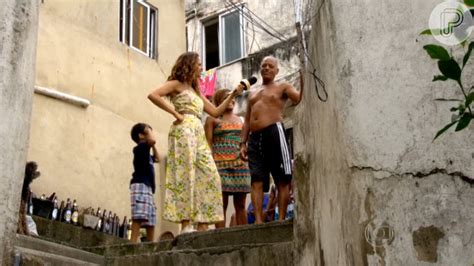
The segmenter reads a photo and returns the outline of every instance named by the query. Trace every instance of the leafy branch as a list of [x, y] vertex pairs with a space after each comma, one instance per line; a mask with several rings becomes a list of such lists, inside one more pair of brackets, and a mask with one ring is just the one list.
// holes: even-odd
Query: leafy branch
[[469, 59], [474, 48], [474, 42], [471, 42], [468, 46], [467, 50], [463, 58], [462, 65], [461, 67], [449, 52], [443, 47], [438, 45], [430, 44], [423, 47], [431, 58], [437, 60], [437, 65], [442, 75], [435, 75], [432, 81], [443, 81], [452, 80], [456, 82], [464, 97], [460, 102], [458, 106], [450, 109], [451, 112], [457, 112], [455, 119], [437, 132], [433, 140], [433, 141], [453, 126], [456, 125], [455, 132], [460, 131], [466, 128], [474, 118], [474, 114], [472, 110], [474, 107], [471, 107], [474, 101], [474, 86], [468, 89], [465, 88], [461, 80], [462, 73]]

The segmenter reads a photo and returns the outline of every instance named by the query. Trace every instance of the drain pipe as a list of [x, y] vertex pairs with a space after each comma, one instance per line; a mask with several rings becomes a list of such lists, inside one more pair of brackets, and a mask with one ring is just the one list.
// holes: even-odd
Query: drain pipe
[[86, 99], [72, 95], [55, 90], [54, 89], [37, 86], [35, 86], [34, 91], [35, 93], [46, 96], [66, 102], [70, 103], [77, 106], [84, 108], [86, 108], [92, 103], [87, 99]]

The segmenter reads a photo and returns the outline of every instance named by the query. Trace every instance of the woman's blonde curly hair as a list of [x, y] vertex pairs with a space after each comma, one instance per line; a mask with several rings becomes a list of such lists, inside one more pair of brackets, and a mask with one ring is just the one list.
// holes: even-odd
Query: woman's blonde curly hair
[[200, 90], [198, 78], [200, 74], [196, 68], [196, 65], [198, 61], [199, 55], [194, 52], [187, 52], [180, 55], [176, 61], [173, 67], [170, 75], [167, 80], [177, 80], [181, 82], [190, 84], [191, 86], [198, 95], [200, 95]]

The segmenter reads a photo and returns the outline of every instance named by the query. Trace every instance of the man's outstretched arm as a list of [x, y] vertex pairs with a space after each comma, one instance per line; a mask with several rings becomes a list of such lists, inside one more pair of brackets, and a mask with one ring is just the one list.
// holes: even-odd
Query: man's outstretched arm
[[287, 83], [283, 86], [287, 86], [285, 88], [285, 92], [288, 96], [288, 97], [293, 103], [295, 105], [299, 104], [299, 103], [302, 99], [304, 87], [304, 78], [302, 69], [300, 69], [300, 90], [298, 91], [291, 85]]

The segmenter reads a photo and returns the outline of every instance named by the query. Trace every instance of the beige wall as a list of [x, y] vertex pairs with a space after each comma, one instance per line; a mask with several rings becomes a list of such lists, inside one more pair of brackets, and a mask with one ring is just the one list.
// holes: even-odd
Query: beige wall
[[[148, 92], [164, 81], [178, 55], [185, 51], [185, 36], [184, 1], [153, 0], [147, 1], [158, 9], [158, 60], [151, 59], [131, 49], [126, 45], [119, 42], [119, 1], [114, 0], [88, 1], [60, 0], [44, 0], [40, 7], [37, 59], [37, 70], [36, 85], [53, 89], [90, 100], [92, 104], [87, 108], [78, 107], [61, 101], [36, 94], [34, 100], [30, 145], [28, 159], [38, 161], [42, 176], [32, 184], [32, 190], [38, 194], [56, 192], [60, 200], [64, 200], [68, 197], [75, 198], [80, 206], [111, 210], [121, 216], [130, 216], [130, 208], [128, 186], [132, 171], [132, 149], [134, 145], [129, 135], [131, 126], [137, 122], [147, 122], [154, 128], [158, 141], [157, 146], [162, 156], [166, 155], [168, 129], [172, 120], [171, 116], [159, 110], [146, 99]], [[163, 172], [158, 165], [156, 171], [158, 185], [160, 178], [157, 173]]]

